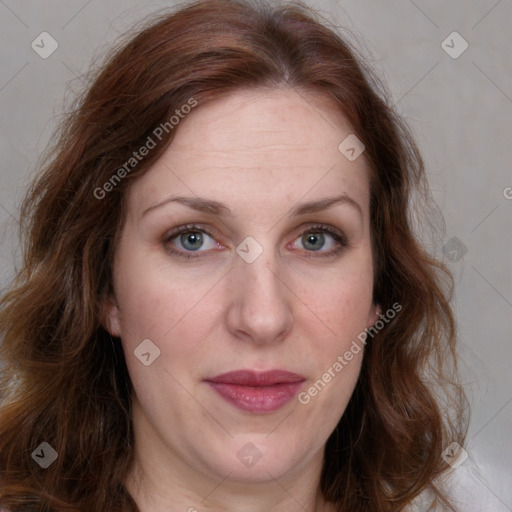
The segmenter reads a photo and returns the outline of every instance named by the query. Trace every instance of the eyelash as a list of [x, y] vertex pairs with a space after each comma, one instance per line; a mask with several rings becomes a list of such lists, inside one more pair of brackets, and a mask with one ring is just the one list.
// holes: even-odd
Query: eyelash
[[[344, 233], [324, 224], [317, 224], [307, 228], [301, 234], [310, 233], [316, 234], [319, 233], [325, 233], [331, 235], [334, 240], [339, 246], [327, 253], [319, 253], [313, 256], [316, 251], [306, 251], [305, 258], [320, 257], [332, 257], [340, 253], [343, 249], [351, 247]], [[202, 232], [213, 238], [214, 237], [205, 225], [199, 224], [189, 224], [177, 228], [165, 236], [164, 243], [167, 245], [175, 238], [181, 234], [193, 232]], [[186, 259], [201, 257], [200, 253], [205, 251], [192, 251], [184, 252], [169, 248], [171, 253]], [[194, 254], [196, 252], [199, 254]]]

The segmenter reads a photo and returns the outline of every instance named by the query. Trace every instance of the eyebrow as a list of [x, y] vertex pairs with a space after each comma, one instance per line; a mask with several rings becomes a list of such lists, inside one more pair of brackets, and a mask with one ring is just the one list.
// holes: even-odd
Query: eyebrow
[[[218, 215], [233, 216], [233, 212], [224, 204], [220, 202], [200, 197], [174, 196], [170, 196], [160, 202], [153, 205], [144, 210], [141, 216], [145, 216], [149, 212], [170, 203], [175, 202], [186, 206], [192, 209], [209, 214]], [[338, 204], [346, 204], [355, 208], [363, 218], [364, 217], [362, 209], [356, 201], [346, 194], [303, 203], [292, 208], [289, 214], [293, 216], [297, 216], [319, 212], [332, 207]]]

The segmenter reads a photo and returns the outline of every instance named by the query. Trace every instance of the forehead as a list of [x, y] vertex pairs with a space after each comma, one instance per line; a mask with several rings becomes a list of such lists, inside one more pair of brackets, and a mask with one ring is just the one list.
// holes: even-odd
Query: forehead
[[197, 107], [182, 119], [176, 129], [175, 138], [157, 162], [133, 184], [128, 198], [132, 209], [138, 212], [170, 193], [175, 193], [213, 197], [236, 207], [249, 199], [261, 206], [294, 202], [302, 198], [309, 200], [339, 192], [348, 193], [366, 208], [368, 200], [368, 175], [364, 155], [350, 162], [339, 149], [340, 143], [354, 131], [337, 109], [336, 104], [328, 98], [288, 88], [284, 89], [252, 89], [240, 90]]
[[[255, 150], [255, 155], [264, 156], [258, 149], [280, 150], [280, 144], [286, 144], [287, 149], [298, 151], [332, 148], [338, 148], [340, 134], [344, 133], [348, 134], [353, 131], [346, 120], [337, 110], [337, 105], [327, 97], [289, 88], [277, 89], [242, 89], [202, 105], [189, 115], [181, 124], [172, 145], [177, 149], [191, 150], [190, 144], [194, 144], [196, 150], [198, 142], [203, 150], [209, 147], [234, 154], [248, 150]], [[259, 147], [266, 144], [265, 148]]]

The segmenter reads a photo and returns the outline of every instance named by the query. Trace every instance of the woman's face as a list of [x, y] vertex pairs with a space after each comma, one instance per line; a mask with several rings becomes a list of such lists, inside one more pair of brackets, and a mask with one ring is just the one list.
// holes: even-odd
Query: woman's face
[[[197, 108], [180, 121], [175, 138], [161, 158], [129, 189], [127, 217], [114, 263], [115, 296], [108, 308], [106, 326], [113, 335], [120, 336], [134, 390], [133, 415], [138, 463], [173, 472], [171, 465], [183, 472], [242, 482], [258, 482], [289, 477], [311, 466], [319, 470], [325, 443], [343, 414], [358, 378], [363, 352], [353, 349], [358, 335], [378, 319], [372, 300], [372, 259], [369, 216], [369, 180], [364, 154], [351, 162], [337, 147], [353, 132], [329, 104], [291, 89], [267, 90], [243, 90]], [[217, 376], [240, 370], [250, 370], [230, 378]], [[260, 373], [275, 370], [293, 373], [264, 376]], [[185, 234], [174, 234], [178, 228], [189, 225]], [[321, 205], [332, 198], [342, 198], [337, 202]]]

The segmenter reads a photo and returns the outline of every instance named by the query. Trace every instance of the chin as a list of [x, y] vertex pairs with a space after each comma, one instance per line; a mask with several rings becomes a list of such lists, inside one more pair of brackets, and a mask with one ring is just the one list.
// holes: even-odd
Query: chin
[[[276, 436], [272, 443], [266, 437], [267, 435], [244, 435], [231, 440], [228, 446], [220, 448], [217, 452], [218, 458], [215, 462], [210, 460], [211, 467], [223, 478], [229, 474], [228, 481], [243, 483], [257, 483], [277, 479], [298, 468], [300, 455], [294, 447], [295, 443], [288, 445]], [[230, 457], [226, 456], [229, 451]]]

